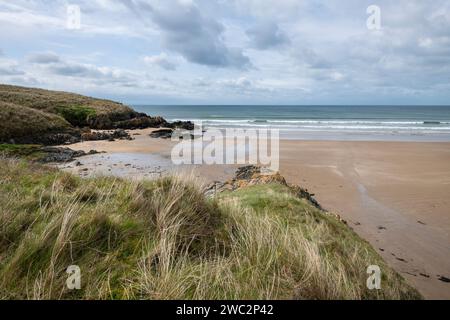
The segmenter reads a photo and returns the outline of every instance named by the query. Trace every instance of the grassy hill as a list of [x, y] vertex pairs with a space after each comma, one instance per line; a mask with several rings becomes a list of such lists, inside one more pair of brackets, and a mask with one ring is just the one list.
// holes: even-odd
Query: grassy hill
[[160, 116], [149, 116], [143, 113], [139, 113], [127, 106], [113, 101], [88, 97], [72, 93], [7, 85], [0, 84], [0, 143], [13, 143], [55, 145], [80, 141], [81, 133], [80, 129], [141, 129], [150, 127], [155, 128], [161, 127], [178, 128], [185, 130], [193, 130], [194, 124], [188, 121], [177, 121], [170, 123]]
[[[34, 143], [38, 141], [43, 134], [62, 133], [76, 133], [76, 127], [90, 127], [96, 129], [110, 129], [115, 122], [128, 120], [136, 116], [136, 112], [129, 107], [116, 102], [88, 97], [71, 93], [7, 85], [0, 84], [0, 142], [7, 142], [11, 139]], [[44, 136], [43, 143], [47, 141]]]
[[[0, 159], [0, 298], [67, 299], [321, 299], [417, 299], [421, 296], [386, 264], [367, 242], [361, 239], [343, 223], [313, 206], [307, 200], [299, 198], [288, 186], [274, 183], [244, 187], [234, 191], [226, 191], [213, 198], [206, 198], [193, 181], [179, 178], [164, 178], [154, 181], [138, 182], [105, 177], [93, 179], [84, 179], [43, 166], [10, 159]], [[382, 290], [368, 290], [366, 286], [366, 267], [375, 264], [381, 267], [382, 273]], [[81, 272], [81, 290], [69, 290], [66, 286], [68, 265], [79, 265]]]
[[0, 101], [9, 103], [24, 107], [40, 110], [47, 113], [60, 115], [73, 124], [77, 126], [77, 114], [89, 116], [101, 116], [105, 115], [114, 116], [121, 119], [127, 119], [134, 112], [131, 108], [119, 103], [113, 101], [93, 98], [77, 94], [58, 91], [52, 91], [43, 89], [31, 88], [0, 84]]
[[27, 107], [1, 101], [0, 102], [0, 141], [7, 141], [16, 138], [27, 137], [35, 135], [40, 135], [55, 132], [66, 132], [70, 130], [71, 126], [65, 119], [58, 115]]

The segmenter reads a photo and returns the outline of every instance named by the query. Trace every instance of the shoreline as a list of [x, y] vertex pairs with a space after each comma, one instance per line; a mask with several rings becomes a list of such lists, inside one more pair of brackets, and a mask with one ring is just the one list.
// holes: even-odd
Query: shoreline
[[[324, 208], [341, 216], [363, 238], [370, 242], [380, 255], [427, 298], [450, 299], [450, 284], [438, 279], [449, 277], [450, 263], [450, 215], [447, 208], [450, 208], [450, 142], [372, 141], [340, 141], [280, 140], [280, 173], [291, 183], [307, 188]], [[90, 141], [69, 145], [72, 149], [88, 151], [94, 149], [108, 153], [92, 156], [98, 163], [63, 169], [76, 173], [87, 173], [100, 172], [99, 168], [109, 166], [114, 167], [114, 157], [100, 165], [99, 157], [130, 155], [120, 164], [115, 165], [124, 171], [118, 175], [134, 178], [153, 178], [145, 170], [155, 170], [152, 166], [145, 168], [145, 161], [156, 161], [156, 166], [167, 167], [156, 175], [172, 172], [165, 161], [169, 161], [171, 147], [176, 143], [169, 140], [151, 138], [147, 135], [155, 129], [129, 130], [135, 141]], [[225, 180], [231, 177], [238, 165], [194, 165], [186, 168], [206, 183], [216, 180]], [[77, 159], [82, 163], [86, 157]]]

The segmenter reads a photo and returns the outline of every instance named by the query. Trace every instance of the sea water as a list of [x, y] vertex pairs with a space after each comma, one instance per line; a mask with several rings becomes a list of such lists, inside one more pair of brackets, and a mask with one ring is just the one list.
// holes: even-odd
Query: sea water
[[136, 110], [152, 115], [162, 116], [170, 121], [179, 120], [201, 121], [205, 128], [264, 128], [279, 129], [281, 139], [326, 140], [358, 140], [393, 141], [450, 141], [450, 106], [342, 106], [316, 106], [242, 105], [176, 105], [172, 106], [148, 105], [134, 105]]

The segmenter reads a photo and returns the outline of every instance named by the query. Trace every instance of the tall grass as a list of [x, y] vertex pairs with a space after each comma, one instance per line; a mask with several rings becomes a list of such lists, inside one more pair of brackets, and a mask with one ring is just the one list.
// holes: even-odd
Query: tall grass
[[[299, 299], [350, 299], [375, 298], [400, 299], [419, 298], [418, 293], [384, 263], [368, 244], [360, 239], [342, 223], [316, 209], [294, 195], [286, 188], [278, 185], [256, 186], [225, 194], [213, 199], [206, 199], [193, 181], [177, 177], [163, 178], [156, 181], [136, 182], [104, 177], [81, 179], [62, 172], [9, 159], [1, 159], [0, 181], [0, 298], [39, 299]], [[378, 264], [383, 271], [382, 290], [371, 291], [366, 288], [366, 267], [371, 264]], [[65, 283], [68, 276], [65, 271], [69, 265], [78, 265], [81, 270], [81, 290], [69, 290]]]

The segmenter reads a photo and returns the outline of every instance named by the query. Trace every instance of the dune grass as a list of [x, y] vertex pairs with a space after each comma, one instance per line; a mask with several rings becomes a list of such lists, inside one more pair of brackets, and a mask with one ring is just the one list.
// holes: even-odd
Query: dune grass
[[[359, 238], [344, 224], [316, 209], [290, 192], [289, 188], [278, 185], [255, 186], [223, 194], [213, 199], [205, 198], [193, 180], [176, 177], [140, 182], [104, 177], [84, 179], [43, 166], [10, 159], [0, 159], [0, 243], [0, 299], [212, 299], [415, 299], [421, 296], [389, 268], [367, 243]], [[383, 277], [381, 290], [367, 290], [366, 285], [366, 267], [374, 263], [381, 267]], [[69, 290], [66, 285], [68, 265], [78, 265], [81, 270], [81, 290]]]

